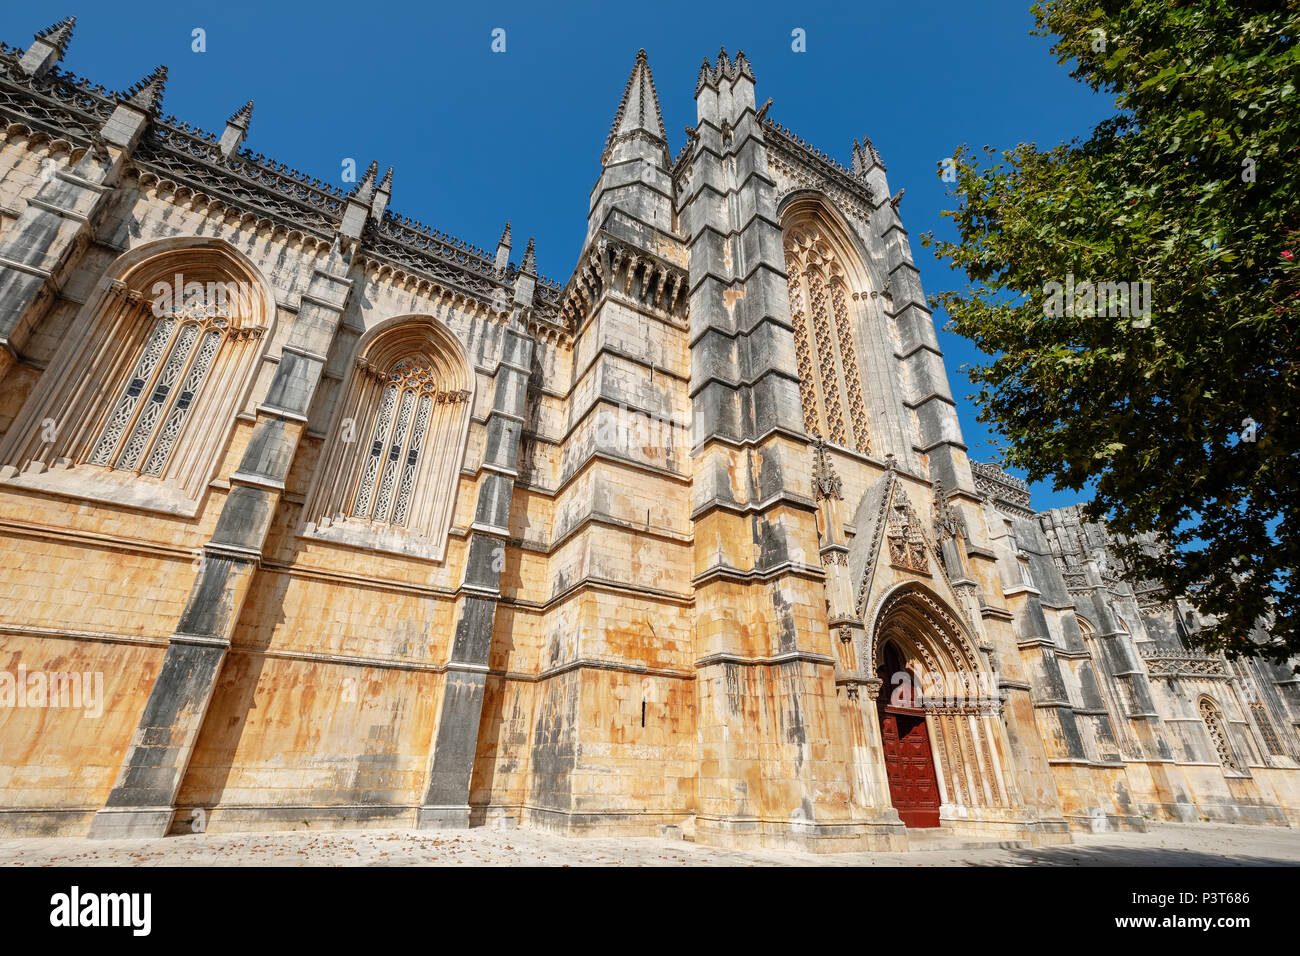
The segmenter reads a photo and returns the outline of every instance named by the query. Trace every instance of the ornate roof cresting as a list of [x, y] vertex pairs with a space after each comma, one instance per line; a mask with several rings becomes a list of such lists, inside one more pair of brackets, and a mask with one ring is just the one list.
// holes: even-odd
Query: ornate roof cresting
[[[223, 154], [218, 135], [160, 112], [168, 71], [160, 67], [120, 94], [54, 66], [35, 77], [20, 67], [21, 51], [0, 44], [0, 128], [16, 124], [79, 147], [94, 147], [103, 125], [123, 101], [147, 112], [151, 122], [130, 160], [145, 180], [170, 188], [190, 189], [232, 209], [245, 211], [280, 228], [328, 243], [340, 224], [347, 197], [338, 186], [315, 178], [246, 148], [234, 148]], [[497, 274], [491, 256], [467, 242], [386, 210], [363, 235], [362, 248], [367, 257], [409, 272], [490, 305], [519, 273], [515, 265]], [[543, 322], [553, 322], [559, 307], [561, 284], [537, 275], [533, 312]], [[68, 43], [75, 18], [67, 18], [36, 35], [52, 45]], [[254, 106], [251, 99], [232, 115], [227, 123], [247, 126]], [[391, 170], [379, 182], [376, 163], [369, 189], [387, 192], [392, 184]]]

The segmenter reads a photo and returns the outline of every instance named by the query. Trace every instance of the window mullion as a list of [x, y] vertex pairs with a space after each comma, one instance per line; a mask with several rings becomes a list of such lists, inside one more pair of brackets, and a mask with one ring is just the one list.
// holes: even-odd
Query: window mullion
[[381, 470], [383, 450], [386, 446], [399, 396], [399, 389], [396, 383], [389, 382], [384, 385], [380, 394], [379, 407], [354, 497], [352, 516], [365, 519], [369, 517], [371, 505], [376, 491], [376, 484]]
[[[126, 441], [133, 432], [142, 409], [152, 391], [158, 375], [178, 336], [180, 327], [171, 316], [158, 319], [146, 342], [140, 356], [132, 366], [123, 389], [113, 410], [105, 424], [95, 448], [87, 460], [90, 464], [112, 466]], [[136, 380], [141, 382], [139, 389], [131, 396], [132, 386]], [[120, 427], [114, 420], [125, 415]]]

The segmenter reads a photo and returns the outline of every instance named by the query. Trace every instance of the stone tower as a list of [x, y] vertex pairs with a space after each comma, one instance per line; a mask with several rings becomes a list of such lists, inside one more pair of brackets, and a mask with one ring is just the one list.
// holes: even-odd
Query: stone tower
[[854, 140], [843, 166], [768, 117], [744, 53], [704, 61], [695, 83], [696, 121], [674, 159], [648, 57], [637, 53], [599, 159], [581, 253], [563, 285], [538, 274], [531, 238], [517, 262], [510, 223], [490, 252], [391, 211], [402, 178], [375, 162], [343, 190], [252, 152], [254, 90], [231, 90], [232, 113], [218, 136], [162, 115], [166, 67], [115, 93], [66, 72], [73, 19], [39, 33], [25, 51], [0, 46], [0, 701], [0, 832], [117, 835], [296, 827], [524, 825], [572, 833], [681, 834], [724, 846], [903, 849], [920, 829], [1046, 843], [1093, 830], [1203, 817], [1286, 825], [1300, 817], [1300, 694], [1289, 670], [1198, 655], [1189, 644], [1196, 616], [1119, 567], [1106, 531], [1068, 508], [1036, 513], [1022, 481], [967, 457], [938, 340], [883, 160], [868, 138]]

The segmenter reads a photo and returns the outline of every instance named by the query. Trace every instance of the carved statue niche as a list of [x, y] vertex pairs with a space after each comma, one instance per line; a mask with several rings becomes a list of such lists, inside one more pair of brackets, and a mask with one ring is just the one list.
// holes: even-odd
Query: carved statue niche
[[945, 569], [950, 579], [961, 580], [970, 578], [966, 564], [966, 553], [969, 535], [963, 514], [950, 503], [947, 491], [942, 481], [936, 480], [933, 487], [934, 497], [934, 519], [933, 526], [935, 537]]
[[819, 530], [823, 550], [829, 547], [841, 548], [845, 546], [840, 509], [842, 498], [842, 482], [835, 470], [824, 440], [818, 435], [813, 444], [813, 489], [818, 505]]
[[813, 490], [817, 505], [817, 517], [820, 557], [827, 574], [825, 585], [828, 616], [832, 622], [854, 616], [854, 608], [847, 569], [848, 549], [843, 530], [843, 521], [840, 512], [842, 501], [842, 483], [834, 468], [834, 464], [824, 441], [817, 436], [813, 449]]
[[888, 519], [889, 523], [888, 542], [891, 562], [894, 566], [924, 575], [931, 574], [926, 542], [921, 530], [921, 522], [905, 495], [900, 492], [894, 500]]

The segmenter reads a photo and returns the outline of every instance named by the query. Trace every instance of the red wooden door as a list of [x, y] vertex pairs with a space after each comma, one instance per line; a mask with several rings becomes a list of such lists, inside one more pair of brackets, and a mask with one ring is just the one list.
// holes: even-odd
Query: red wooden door
[[904, 824], [909, 827], [939, 827], [940, 799], [925, 719], [920, 710], [883, 706], [881, 710], [882, 739], [891, 801]]

